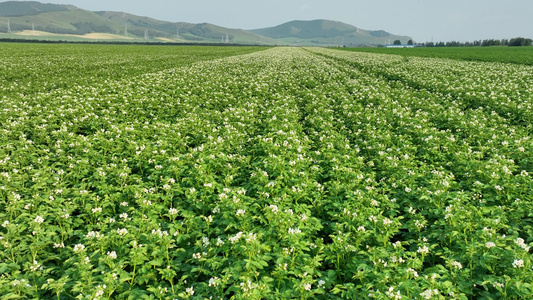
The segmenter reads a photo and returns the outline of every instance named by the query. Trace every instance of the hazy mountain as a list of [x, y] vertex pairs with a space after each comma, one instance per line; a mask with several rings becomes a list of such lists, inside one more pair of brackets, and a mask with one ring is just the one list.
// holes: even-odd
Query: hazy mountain
[[325, 20], [305, 21], [293, 21], [275, 27], [251, 30], [232, 29], [206, 23], [196, 24], [162, 21], [147, 17], [143, 17], [121, 12], [113, 12], [105, 11], [95, 12], [81, 9], [71, 5], [46, 4], [32, 1], [21, 2], [17, 1], [0, 2], [0, 34], [0, 38], [5, 37], [15, 38], [19, 37], [46, 39], [62, 39], [79, 40], [93, 39], [150, 41], [226, 43], [281, 45], [360, 45], [364, 44], [371, 45], [383, 44], [399, 39], [406, 43], [409, 38], [390, 34], [384, 31], [371, 31], [360, 29], [351, 25], [338, 22]]
[[292, 21], [274, 27], [251, 30], [255, 33], [289, 43], [319, 44], [356, 45], [374, 45], [391, 43], [398, 39], [405, 44], [412, 37], [394, 35], [385, 31], [371, 31], [355, 27], [355, 26], [336, 21], [324, 20], [315, 20], [311, 21]]

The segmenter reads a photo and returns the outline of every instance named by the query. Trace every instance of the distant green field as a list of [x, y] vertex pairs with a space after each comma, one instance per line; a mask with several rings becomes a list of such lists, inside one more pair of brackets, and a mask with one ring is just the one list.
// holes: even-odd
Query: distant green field
[[447, 58], [459, 60], [480, 61], [493, 62], [512, 63], [526, 65], [533, 65], [533, 47], [464, 47], [442, 48], [439, 47], [435, 48], [343, 48], [340, 50], [389, 54], [393, 54], [405, 56], [430, 57], [437, 58]]
[[[15, 94], [31, 94], [41, 92], [47, 92], [60, 88], [65, 88], [80, 85], [90, 85], [94, 83], [109, 80], [118, 80], [178, 67], [196, 62], [249, 53], [266, 49], [262, 47], [242, 47], [190, 46], [130, 45], [54, 44], [12, 43], [0, 43], [0, 55], [2, 63], [0, 67], [0, 97]], [[38, 64], [46, 61], [46, 69]], [[41, 60], [35, 60], [37, 56]], [[79, 76], [83, 73], [87, 76]]]

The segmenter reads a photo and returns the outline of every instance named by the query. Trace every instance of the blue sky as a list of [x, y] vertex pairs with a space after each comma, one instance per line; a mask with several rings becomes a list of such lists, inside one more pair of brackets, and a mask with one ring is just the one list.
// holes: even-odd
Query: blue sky
[[199, 23], [205, 22], [232, 28], [251, 29], [274, 26], [292, 20], [328, 19], [348, 23], [364, 29], [377, 30], [382, 29], [395, 34], [412, 36], [417, 42], [433, 41], [468, 41], [493, 38], [500, 39], [520, 36], [533, 38], [533, 0], [329, 0], [272, 0], [264, 1], [242, 0], [152, 0], [148, 1], [132, 0], [40, 0], [44, 2], [74, 5], [81, 8], [95, 11], [102, 10], [121, 11], [168, 21]]

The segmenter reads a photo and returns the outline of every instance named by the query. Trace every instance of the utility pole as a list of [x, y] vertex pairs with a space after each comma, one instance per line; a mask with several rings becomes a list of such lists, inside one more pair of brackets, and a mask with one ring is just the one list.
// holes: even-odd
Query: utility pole
[[147, 40], [148, 38], [148, 29], [145, 29], [144, 39]]
[[10, 33], [11, 33], [10, 20], [11, 19], [7, 18], [7, 32]]
[[35, 35], [35, 27], [33, 21], [32, 24], [32, 35]]

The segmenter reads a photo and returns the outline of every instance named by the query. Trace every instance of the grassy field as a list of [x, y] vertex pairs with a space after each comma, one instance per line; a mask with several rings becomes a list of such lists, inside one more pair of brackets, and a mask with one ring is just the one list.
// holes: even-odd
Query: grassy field
[[533, 67], [522, 65], [353, 52], [319, 48], [261, 48], [0, 44], [0, 299], [233, 299], [238, 300], [261, 299], [533, 299], [533, 125]]
[[450, 48], [446, 47], [433, 47], [429, 48], [338, 48], [347, 51], [374, 53], [389, 54], [394, 54], [408, 57], [411, 56], [437, 58], [447, 58], [459, 60], [475, 61], [494, 62], [510, 63], [528, 65], [533, 65], [533, 47], [454, 47]]

